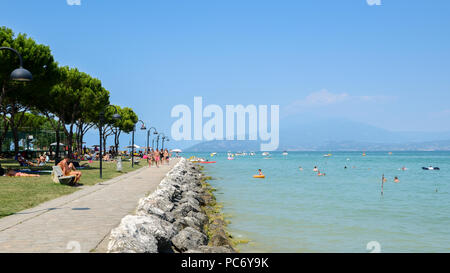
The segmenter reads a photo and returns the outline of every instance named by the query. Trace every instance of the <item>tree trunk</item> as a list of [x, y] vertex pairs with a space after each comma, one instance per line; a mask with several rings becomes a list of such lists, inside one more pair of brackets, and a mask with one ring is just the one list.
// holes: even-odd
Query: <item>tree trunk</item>
[[3, 81], [2, 84], [2, 90], [0, 98], [0, 104], [2, 107], [2, 104], [3, 100], [6, 95], [6, 81]]
[[114, 145], [115, 143], [115, 152], [117, 156], [119, 153], [119, 140], [121, 131], [120, 130], [116, 130], [118, 131], [114, 134], [115, 136]]
[[10, 114], [10, 125], [13, 136], [15, 154], [19, 153], [19, 129], [23, 121], [23, 117], [25, 116], [25, 112], [29, 109], [27, 107], [23, 108], [19, 113], [18, 109], [18, 105], [14, 103], [12, 103], [9, 114]]
[[3, 146], [3, 142], [5, 138], [9, 128], [9, 124], [7, 120], [4, 120], [3, 123], [3, 129], [2, 133], [0, 137], [0, 153], [2, 153], [3, 149], [2, 151]]
[[69, 128], [70, 128], [69, 132], [68, 133], [68, 152], [69, 158], [72, 158], [72, 154], [73, 138], [73, 123], [72, 123]]
[[60, 121], [58, 121], [58, 123], [56, 131], [56, 149], [55, 153], [56, 151], [55, 158], [55, 165], [57, 165], [59, 159], [60, 145], [59, 146], [60, 142]]
[[80, 141], [81, 135], [80, 137], [81, 133], [81, 129], [79, 128], [83, 125], [80, 125], [78, 122], [76, 125], [76, 139], [77, 151], [79, 155], [82, 155], [82, 142]]

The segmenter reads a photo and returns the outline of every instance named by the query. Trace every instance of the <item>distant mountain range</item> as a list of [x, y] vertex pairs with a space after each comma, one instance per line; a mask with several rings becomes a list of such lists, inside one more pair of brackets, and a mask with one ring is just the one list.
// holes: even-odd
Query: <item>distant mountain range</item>
[[[369, 125], [350, 121], [336, 120], [323, 120], [309, 123], [302, 123], [295, 121], [283, 122], [280, 126], [280, 144], [278, 150], [297, 151], [433, 151], [437, 150], [450, 151], [450, 132], [396, 132], [383, 129]], [[260, 150], [260, 141], [235, 141], [215, 140], [213, 141], [202, 142], [184, 150], [195, 152], [258, 151]]]

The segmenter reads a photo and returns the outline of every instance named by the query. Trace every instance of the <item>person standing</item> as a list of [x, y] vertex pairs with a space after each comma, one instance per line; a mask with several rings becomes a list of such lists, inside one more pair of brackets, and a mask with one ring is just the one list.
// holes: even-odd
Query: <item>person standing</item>
[[154, 152], [154, 158], [156, 167], [159, 167], [160, 155], [159, 151], [157, 148]]
[[164, 152], [162, 148], [159, 152], [160, 159], [161, 161], [161, 166], [164, 162], [164, 158], [165, 160], [164, 156]]
[[169, 153], [167, 149], [165, 149], [164, 152], [164, 158], [167, 164], [169, 164]]

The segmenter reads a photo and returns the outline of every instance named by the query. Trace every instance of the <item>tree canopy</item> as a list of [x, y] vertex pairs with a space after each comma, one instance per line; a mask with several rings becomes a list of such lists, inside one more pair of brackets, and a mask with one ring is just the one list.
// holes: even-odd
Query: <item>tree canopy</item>
[[16, 152], [18, 151], [18, 144], [19, 140], [18, 131], [22, 127], [41, 127], [52, 128], [56, 133], [57, 141], [59, 141], [59, 132], [63, 132], [67, 135], [68, 146], [72, 147], [75, 136], [79, 149], [81, 147], [85, 133], [94, 126], [99, 124], [99, 116], [101, 112], [105, 112], [105, 126], [117, 137], [116, 146], [120, 132], [131, 133], [138, 118], [131, 108], [126, 107], [122, 108], [117, 107], [122, 118], [118, 121], [111, 119], [115, 108], [109, 107], [110, 92], [103, 87], [100, 80], [78, 70], [67, 66], [59, 67], [53, 57], [49, 46], [39, 44], [25, 34], [15, 35], [13, 31], [6, 27], [0, 27], [0, 47], [11, 47], [18, 51], [23, 59], [23, 66], [33, 74], [33, 82], [15, 82], [10, 80], [10, 75], [12, 71], [19, 67], [19, 60], [15, 53], [7, 50], [0, 50], [0, 112], [1, 118], [0, 145], [7, 131], [12, 130]]

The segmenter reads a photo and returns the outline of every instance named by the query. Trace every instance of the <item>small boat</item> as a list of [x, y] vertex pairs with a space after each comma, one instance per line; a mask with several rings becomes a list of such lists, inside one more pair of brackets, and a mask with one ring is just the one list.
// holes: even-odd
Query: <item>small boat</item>
[[331, 154], [327, 154], [323, 155], [325, 157], [329, 157], [333, 155]]
[[440, 168], [438, 167], [433, 167], [429, 166], [431, 167], [422, 167], [423, 170], [440, 170]]
[[265, 175], [254, 175], [253, 178], [265, 178]]
[[263, 151], [262, 156], [269, 156], [270, 155], [269, 152], [264, 152]]
[[198, 163], [205, 164], [209, 164], [216, 163], [216, 161], [198, 161]]
[[285, 150], [282, 154], [282, 155], [287, 156], [288, 154], [287, 150], [286, 152]]

